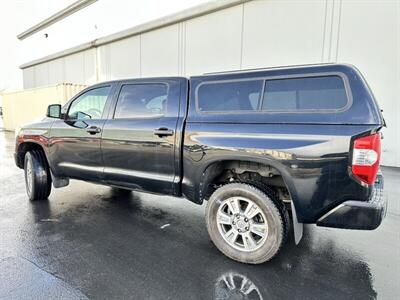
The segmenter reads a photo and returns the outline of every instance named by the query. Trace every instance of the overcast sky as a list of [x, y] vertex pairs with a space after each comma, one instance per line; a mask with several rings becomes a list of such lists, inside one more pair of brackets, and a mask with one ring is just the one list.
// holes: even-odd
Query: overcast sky
[[207, 2], [207, 0], [100, 0], [76, 13], [22, 41], [15, 38], [18, 34], [72, 3], [77, 0], [0, 0], [0, 91], [22, 88], [22, 73], [19, 69], [19, 65], [32, 60], [90, 41], [99, 37], [117, 32], [190, 7]]

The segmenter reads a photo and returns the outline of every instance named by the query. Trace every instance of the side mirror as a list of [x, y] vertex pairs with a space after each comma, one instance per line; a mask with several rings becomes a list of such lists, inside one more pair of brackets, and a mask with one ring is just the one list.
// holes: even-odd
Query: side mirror
[[53, 105], [49, 105], [47, 109], [46, 117], [55, 118], [61, 118], [61, 105], [59, 104], [51, 104]]

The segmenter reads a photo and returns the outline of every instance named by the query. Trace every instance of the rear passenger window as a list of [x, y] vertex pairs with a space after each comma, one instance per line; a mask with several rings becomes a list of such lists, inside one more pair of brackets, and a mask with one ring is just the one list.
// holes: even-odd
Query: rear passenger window
[[130, 84], [122, 86], [118, 99], [114, 117], [115, 119], [124, 118], [156, 117], [163, 116], [166, 112], [168, 87], [164, 84]]
[[260, 103], [260, 96], [263, 84], [263, 80], [250, 80], [248, 81], [218, 82], [208, 83], [199, 86], [197, 93], [198, 108], [200, 111], [209, 112], [240, 111], [255, 111], [259, 109]]
[[323, 76], [319, 77], [312, 77], [270, 80], [266, 80], [263, 98], [262, 111], [285, 111], [308, 110], [315, 110], [338, 109], [345, 107], [348, 101], [343, 81], [341, 77], [337, 76]]

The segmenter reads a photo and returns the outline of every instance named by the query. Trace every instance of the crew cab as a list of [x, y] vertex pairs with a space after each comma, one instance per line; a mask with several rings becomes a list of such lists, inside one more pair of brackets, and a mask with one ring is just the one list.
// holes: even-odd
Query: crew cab
[[379, 170], [381, 154], [381, 130], [385, 123], [377, 103], [365, 80], [355, 66], [339, 64], [322, 64], [207, 74], [188, 78], [170, 77], [130, 79], [105, 82], [90, 86], [75, 96], [65, 105], [50, 105], [43, 121], [25, 126], [16, 133], [15, 161], [18, 167], [24, 169], [27, 193], [30, 200], [42, 200], [49, 197], [52, 185], [56, 188], [67, 186], [71, 178], [107, 185], [119, 189], [148, 192], [185, 198], [197, 204], [207, 201], [205, 217], [208, 231], [216, 247], [227, 256], [240, 262], [256, 264], [270, 260], [278, 253], [292, 228], [295, 242], [300, 242], [304, 223], [340, 228], [372, 230], [378, 227], [385, 215], [387, 202], [383, 192], [383, 177]]

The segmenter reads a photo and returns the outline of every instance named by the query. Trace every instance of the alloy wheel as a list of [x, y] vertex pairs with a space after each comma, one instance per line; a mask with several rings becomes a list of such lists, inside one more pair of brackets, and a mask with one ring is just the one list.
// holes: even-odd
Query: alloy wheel
[[225, 241], [232, 247], [238, 250], [245, 251], [254, 251], [260, 248], [265, 242], [268, 235], [268, 224], [264, 214], [258, 205], [253, 201], [244, 197], [232, 197], [225, 200], [221, 203], [217, 213], [217, 218], [218, 230]]

